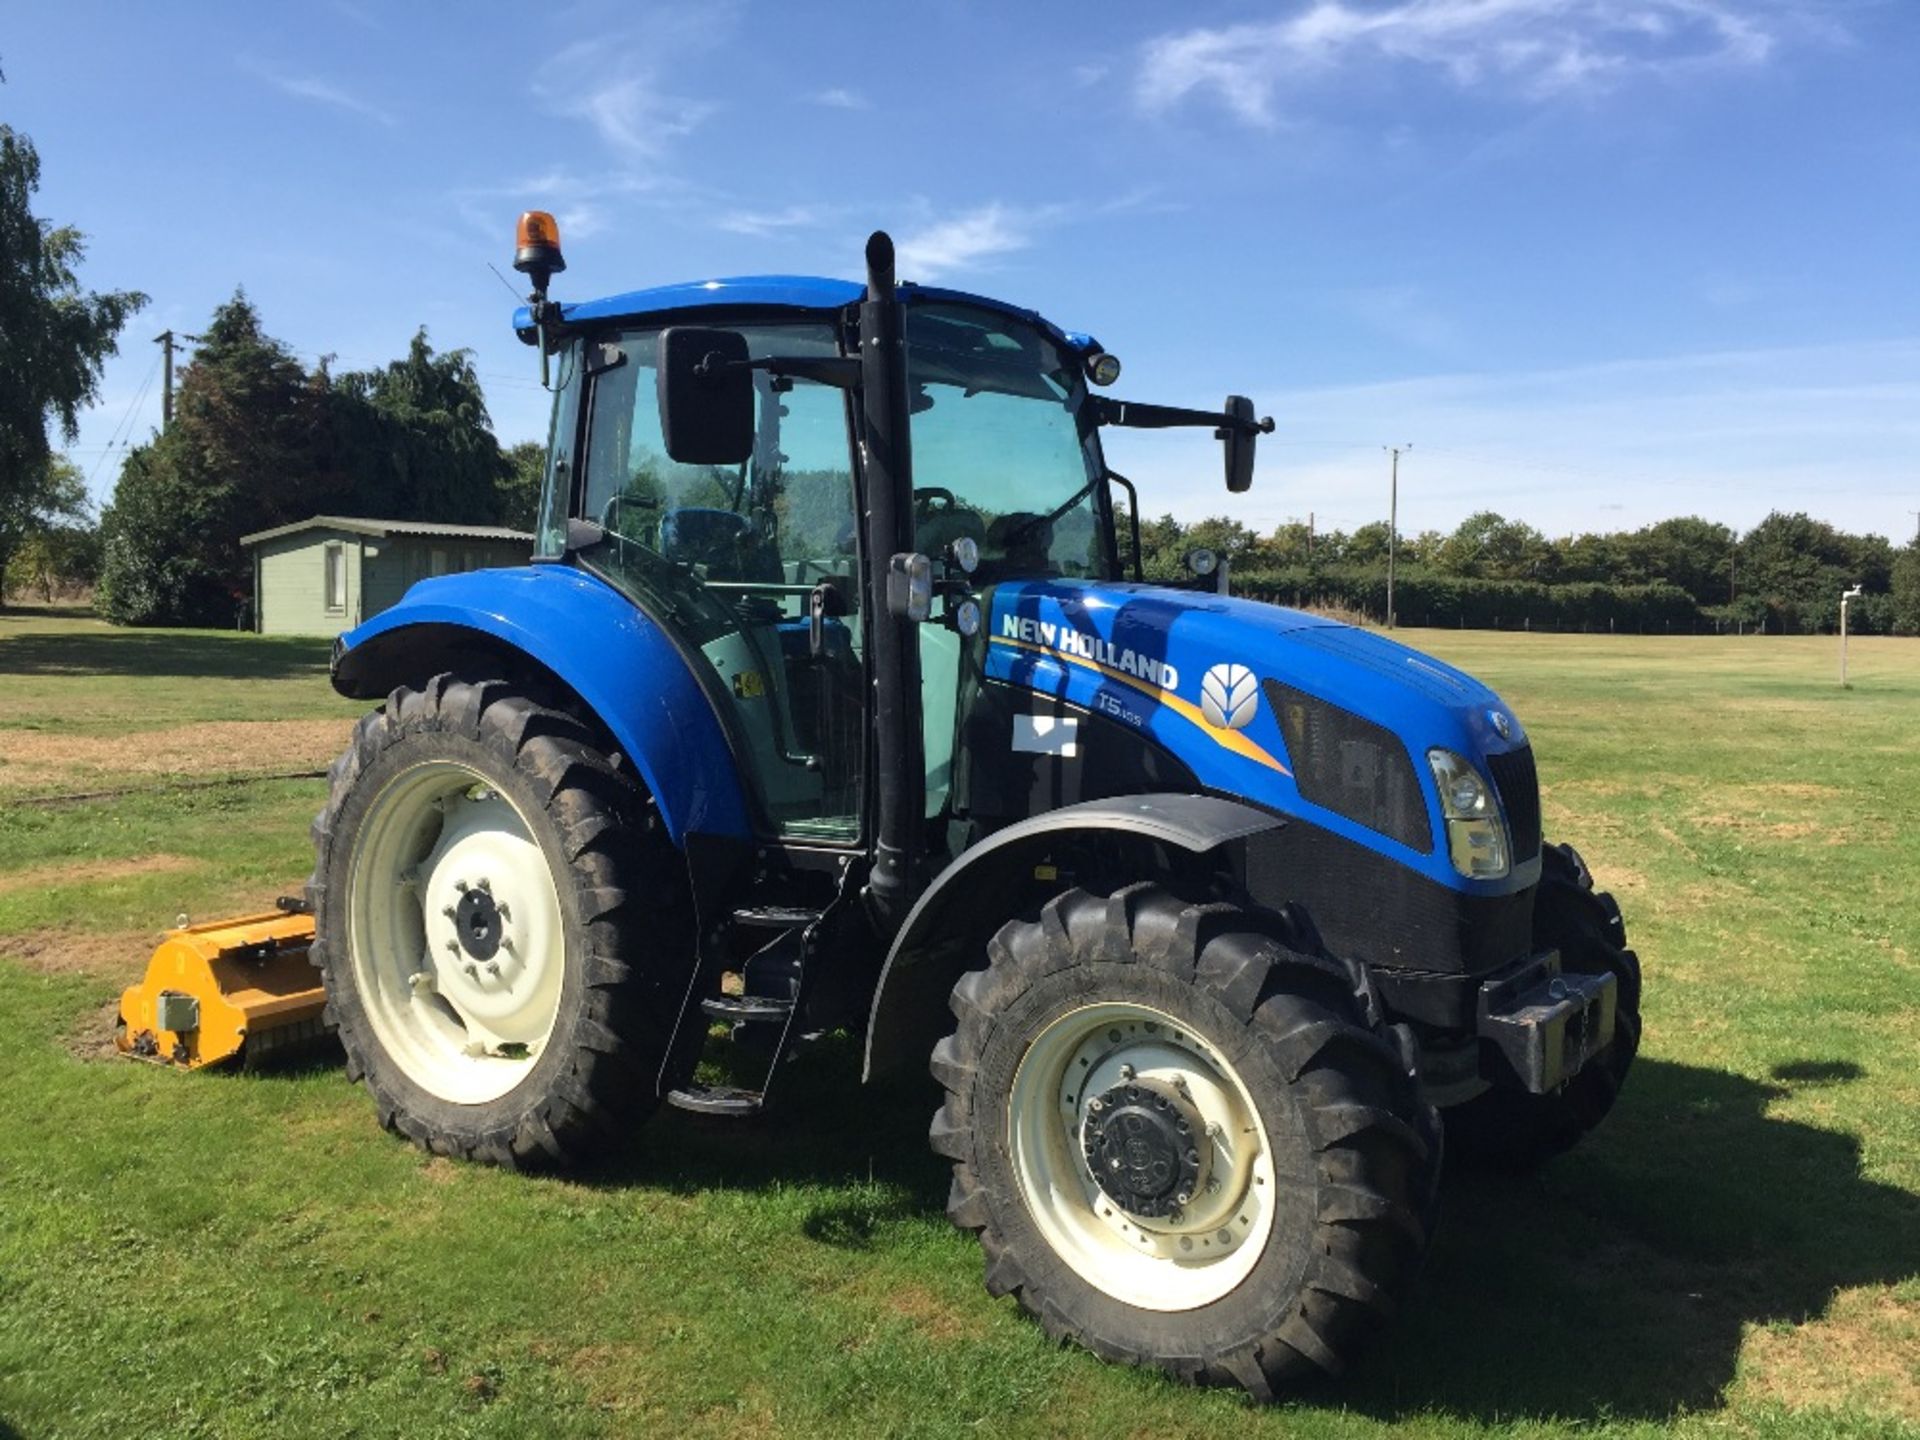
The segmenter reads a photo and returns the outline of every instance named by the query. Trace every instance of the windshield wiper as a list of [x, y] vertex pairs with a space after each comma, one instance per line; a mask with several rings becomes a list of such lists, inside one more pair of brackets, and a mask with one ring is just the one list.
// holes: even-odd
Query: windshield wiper
[[1009, 528], [1004, 534], [1004, 541], [1009, 545], [1017, 543], [1044, 525], [1051, 525], [1087, 497], [1105, 477], [1097, 476], [1089, 481], [1059, 506], [1045, 515], [1035, 515]]

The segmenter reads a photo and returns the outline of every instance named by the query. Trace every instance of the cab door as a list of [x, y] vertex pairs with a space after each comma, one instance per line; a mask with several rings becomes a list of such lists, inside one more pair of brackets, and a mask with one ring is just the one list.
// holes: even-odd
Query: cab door
[[[584, 557], [680, 641], [731, 731], [766, 830], [791, 842], [859, 843], [865, 782], [867, 688], [861, 625], [856, 513], [845, 395], [837, 389], [802, 379], [779, 391], [763, 372], [756, 372], [756, 440], [751, 460], [740, 466], [683, 465], [666, 455], [658, 408], [655, 363], [658, 328], [636, 328], [588, 351], [598, 369], [589, 391], [580, 515], [601, 525], [609, 538]], [[816, 324], [740, 327], [754, 356], [841, 353], [832, 326]]]

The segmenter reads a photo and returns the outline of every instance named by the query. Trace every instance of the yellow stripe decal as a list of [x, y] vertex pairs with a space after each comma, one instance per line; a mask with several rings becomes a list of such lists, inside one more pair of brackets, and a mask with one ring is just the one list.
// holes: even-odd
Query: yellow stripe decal
[[1166, 706], [1190, 722], [1221, 747], [1289, 776], [1291, 772], [1274, 757], [1239, 730], [1224, 730], [1209, 724], [1198, 707], [1171, 691], [1163, 690], [1121, 670], [1037, 643], [1007, 636], [993, 636], [990, 643], [1028, 650], [1048, 659], [1082, 667], [1129, 687]]

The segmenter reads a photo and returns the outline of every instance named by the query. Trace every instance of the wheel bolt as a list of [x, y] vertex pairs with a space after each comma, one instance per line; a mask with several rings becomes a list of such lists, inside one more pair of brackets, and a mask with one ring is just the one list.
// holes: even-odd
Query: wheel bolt
[[1131, 1081], [1135, 1078], [1136, 1074], [1135, 1068], [1129, 1064], [1121, 1064], [1119, 1071], [1119, 1076], [1122, 1081]]
[[457, 912], [455, 907], [451, 905], [443, 906], [442, 912], [443, 916], [451, 920], [457, 919]]
[[483, 877], [476, 882], [477, 888], [484, 892], [491, 893], [491, 887], [489, 878]]
[[457, 892], [464, 894], [469, 890], [469, 884], [464, 880], [456, 880], [453, 885]]
[[478, 968], [474, 963], [469, 963], [464, 966], [464, 972], [470, 979], [478, 981]]
[[501, 948], [510, 952], [515, 949], [513, 938], [510, 936], [503, 936], [501, 940]]
[[457, 954], [461, 948], [458, 939], [449, 939], [445, 944], [445, 948], [449, 951]]
[[1216, 1177], [1206, 1182], [1206, 1192], [1211, 1195], [1217, 1195], [1222, 1189], [1221, 1183]]

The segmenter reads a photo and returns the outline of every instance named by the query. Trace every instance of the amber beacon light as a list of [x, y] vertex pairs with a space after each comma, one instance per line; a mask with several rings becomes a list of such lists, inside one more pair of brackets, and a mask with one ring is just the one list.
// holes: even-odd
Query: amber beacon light
[[532, 319], [540, 348], [541, 381], [544, 387], [549, 383], [548, 351], [549, 327], [557, 315], [547, 300], [548, 283], [552, 274], [564, 271], [565, 263], [560, 247], [559, 227], [551, 213], [531, 209], [521, 215], [516, 227], [516, 250], [514, 269], [529, 276], [533, 289], [529, 299]]
[[536, 289], [545, 290], [547, 277], [565, 270], [557, 223], [550, 213], [538, 210], [525, 212], [520, 216], [516, 229], [516, 254], [513, 268], [532, 277]]

